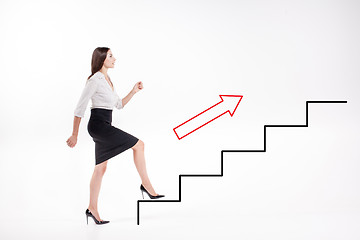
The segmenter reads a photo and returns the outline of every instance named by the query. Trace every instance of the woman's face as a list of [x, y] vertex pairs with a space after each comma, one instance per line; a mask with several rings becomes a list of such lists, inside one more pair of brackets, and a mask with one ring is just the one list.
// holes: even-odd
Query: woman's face
[[110, 51], [112, 50], [108, 50], [106, 59], [105, 59], [104, 63], [104, 67], [109, 68], [114, 68], [114, 64], [116, 60], [113, 56], [112, 52]]

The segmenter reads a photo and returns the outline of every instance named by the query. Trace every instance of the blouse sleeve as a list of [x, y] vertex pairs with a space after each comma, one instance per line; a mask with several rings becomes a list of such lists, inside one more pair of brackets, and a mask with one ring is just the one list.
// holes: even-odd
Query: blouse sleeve
[[116, 96], [116, 100], [115, 107], [118, 109], [122, 109], [123, 108], [122, 101], [122, 97], [121, 99], [115, 91]]
[[94, 79], [89, 79], [87, 81], [80, 98], [76, 107], [74, 113], [75, 116], [83, 118], [86, 109], [89, 101], [92, 96], [93, 96], [97, 89], [97, 81]]

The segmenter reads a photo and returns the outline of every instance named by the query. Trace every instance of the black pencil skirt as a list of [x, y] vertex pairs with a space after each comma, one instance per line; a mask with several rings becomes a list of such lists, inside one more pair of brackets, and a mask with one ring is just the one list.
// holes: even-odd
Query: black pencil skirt
[[112, 121], [112, 110], [98, 108], [91, 109], [91, 115], [87, 127], [89, 133], [95, 143], [95, 165], [99, 164], [119, 154], [132, 147], [136, 144], [139, 139], [111, 125]]

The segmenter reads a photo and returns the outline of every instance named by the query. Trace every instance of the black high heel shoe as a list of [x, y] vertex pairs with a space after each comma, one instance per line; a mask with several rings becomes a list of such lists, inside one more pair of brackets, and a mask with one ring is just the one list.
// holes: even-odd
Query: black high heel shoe
[[93, 218], [94, 222], [97, 224], [105, 224], [110, 222], [108, 221], [98, 221], [92, 214], [89, 210], [90, 209], [86, 209], [85, 215], [86, 213], [87, 225], [88, 223], [88, 218], [89, 216]]
[[156, 199], [164, 197], [166, 195], [158, 195], [154, 196], [149, 193], [144, 187], [141, 183], [140, 190], [141, 190], [143, 199], [144, 199], [143, 191], [144, 192], [146, 192], [150, 198], [151, 199]]

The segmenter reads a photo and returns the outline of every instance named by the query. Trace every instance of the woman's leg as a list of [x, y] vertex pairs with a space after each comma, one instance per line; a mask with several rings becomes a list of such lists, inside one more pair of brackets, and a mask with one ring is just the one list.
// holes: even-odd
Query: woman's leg
[[133, 151], [134, 161], [136, 167], [142, 181], [142, 184], [148, 192], [152, 195], [158, 195], [153, 188], [148, 177], [147, 173], [145, 160], [144, 153], [144, 142], [141, 141], [141, 140], [137, 140], [139, 141], [132, 147]]
[[90, 210], [97, 220], [102, 221], [102, 220], [99, 215], [97, 206], [98, 202], [98, 198], [100, 190], [102, 179], [104, 175], [107, 165], [107, 160], [97, 165], [96, 165], [91, 179], [90, 186], [90, 201], [88, 209]]

